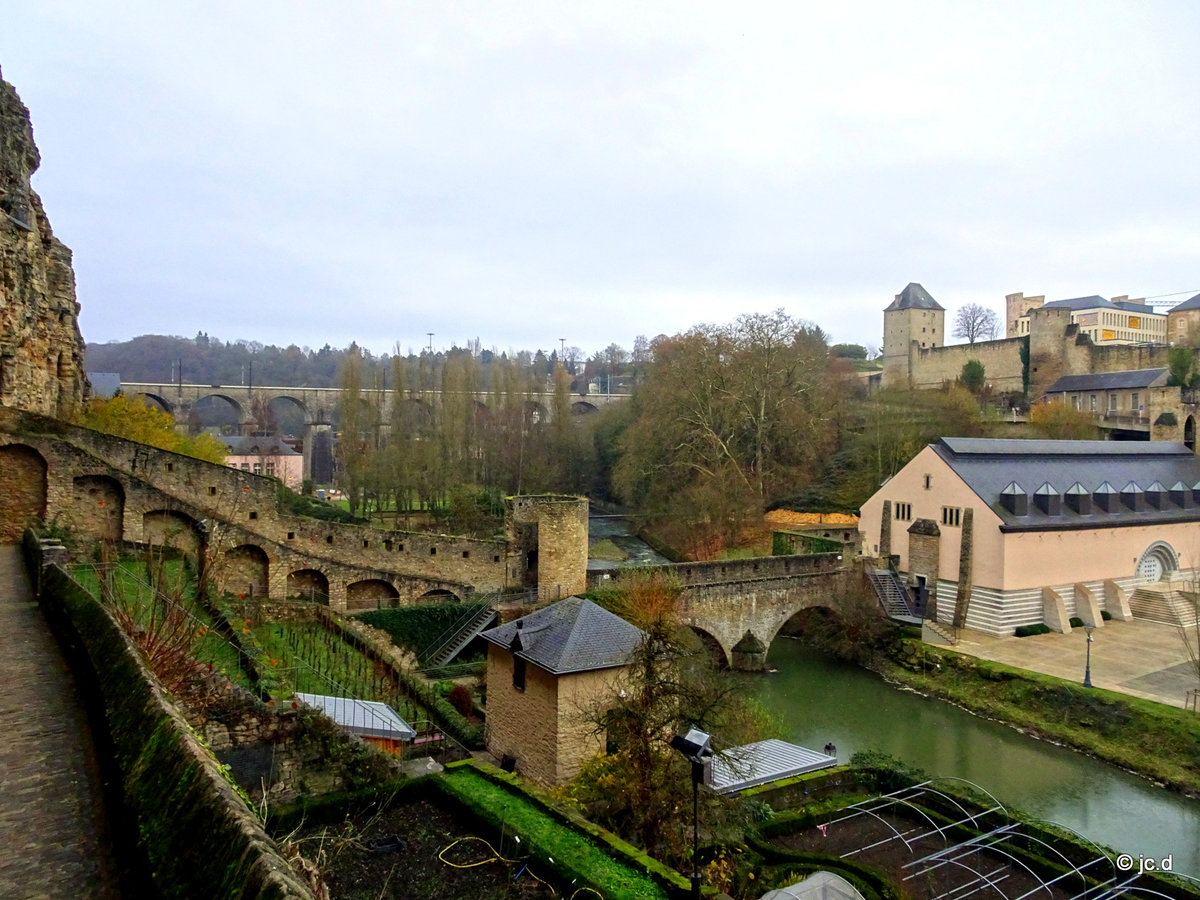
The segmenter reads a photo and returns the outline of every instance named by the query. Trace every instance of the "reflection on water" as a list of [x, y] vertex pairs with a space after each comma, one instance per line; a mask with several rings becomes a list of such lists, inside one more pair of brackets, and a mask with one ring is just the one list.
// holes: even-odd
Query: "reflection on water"
[[979, 784], [1008, 806], [1068, 826], [1101, 843], [1129, 853], [1157, 857], [1172, 854], [1176, 871], [1200, 878], [1200, 803], [1154, 787], [1148, 782], [1084, 755], [1024, 736], [1010, 728], [974, 716], [945, 703], [892, 688], [870, 672], [837, 662], [782, 637], [772, 644], [769, 663], [779, 671], [771, 675], [745, 675], [769, 709], [782, 716], [789, 731], [788, 740], [815, 749], [832, 740], [844, 762], [857, 750], [874, 749], [890, 753], [934, 776], [958, 776]]

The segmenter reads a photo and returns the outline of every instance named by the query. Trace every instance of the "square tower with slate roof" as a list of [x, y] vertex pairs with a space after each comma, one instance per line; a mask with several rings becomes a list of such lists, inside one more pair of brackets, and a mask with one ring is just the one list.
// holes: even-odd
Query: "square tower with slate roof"
[[945, 310], [920, 283], [909, 283], [884, 311], [884, 329], [882, 358], [884, 387], [910, 387], [914, 352], [922, 349], [943, 347], [945, 337], [944, 320]]

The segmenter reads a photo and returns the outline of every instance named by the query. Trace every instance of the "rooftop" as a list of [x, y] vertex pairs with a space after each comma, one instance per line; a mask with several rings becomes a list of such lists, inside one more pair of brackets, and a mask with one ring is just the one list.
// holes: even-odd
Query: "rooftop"
[[348, 732], [368, 737], [389, 738], [394, 740], [411, 741], [416, 737], [416, 731], [386, 704], [380, 702], [305, 693], [296, 693], [297, 699], [311, 707], [319, 710]]
[[1088, 374], [1062, 376], [1046, 389], [1046, 394], [1080, 391], [1102, 391], [1124, 389], [1146, 388], [1165, 384], [1170, 375], [1168, 367]]
[[1003, 531], [1057, 530], [1200, 521], [1200, 461], [1183, 443], [1143, 442], [1012, 440], [946, 437], [931, 445], [932, 449], [1002, 521]]
[[645, 636], [640, 629], [589, 600], [578, 597], [570, 597], [521, 618], [484, 632], [483, 638], [554, 674], [564, 674], [625, 665]]
[[937, 303], [920, 283], [909, 283], [888, 307], [884, 311], [892, 311], [910, 309], [919, 309], [944, 311], [944, 308]]
[[838, 758], [777, 739], [770, 739], [730, 749], [711, 759], [711, 786], [717, 793], [729, 793], [837, 765]]
[[[1200, 292], [1194, 296], [1173, 307], [1170, 312], [1191, 310], [1196, 309], [1200, 309]], [[91, 377], [90, 372], [88, 377]]]
[[1089, 296], [1053, 301], [1044, 304], [1044, 308], [1067, 308], [1073, 311], [1078, 311], [1101, 308], [1106, 309], [1119, 309], [1135, 313], [1164, 315], [1144, 303], [1133, 301], [1111, 301], [1098, 295]]

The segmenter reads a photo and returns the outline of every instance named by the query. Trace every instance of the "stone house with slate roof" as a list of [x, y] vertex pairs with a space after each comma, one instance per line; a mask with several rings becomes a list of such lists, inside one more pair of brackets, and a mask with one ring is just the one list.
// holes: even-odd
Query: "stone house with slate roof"
[[1200, 336], [1200, 292], [1187, 300], [1171, 308], [1167, 315], [1167, 338], [1173, 344], [1184, 344], [1192, 341]]
[[593, 714], [617, 693], [626, 666], [645, 636], [640, 629], [584, 598], [570, 597], [481, 634], [489, 642], [487, 674], [487, 749], [497, 757], [514, 759], [516, 770], [525, 777], [551, 786], [571, 780], [586, 760], [605, 751], [605, 735], [597, 732]]
[[1131, 617], [1129, 600], [1134, 588], [1195, 567], [1200, 556], [1200, 460], [1184, 444], [1160, 442], [1002, 440], [947, 437], [923, 449], [862, 506], [860, 520], [865, 555], [894, 559], [903, 578], [914, 587], [928, 589], [933, 618], [998, 635], [1012, 634], [1017, 626], [1043, 622], [1055, 630], [1068, 631], [1070, 616], [1101, 626], [1103, 610], [1119, 621]]

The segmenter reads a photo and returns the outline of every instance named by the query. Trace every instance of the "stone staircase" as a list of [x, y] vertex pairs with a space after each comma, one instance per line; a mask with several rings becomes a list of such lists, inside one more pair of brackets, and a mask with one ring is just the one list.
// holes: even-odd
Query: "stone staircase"
[[913, 614], [909, 604], [907, 588], [903, 585], [895, 574], [887, 569], [873, 569], [868, 573], [880, 604], [890, 618], [910, 618]]
[[433, 648], [423, 655], [427, 668], [438, 668], [446, 665], [477, 636], [497, 620], [497, 610], [490, 604], [482, 604], [478, 607], [472, 607], [467, 610], [463, 618], [448, 631]]
[[[1176, 626], [1192, 627], [1197, 624], [1197, 605], [1181, 593], [1179, 589], [1180, 585], [1164, 581], [1136, 586], [1129, 599], [1130, 611], [1135, 618]], [[1189, 585], [1189, 594], [1196, 586]]]

